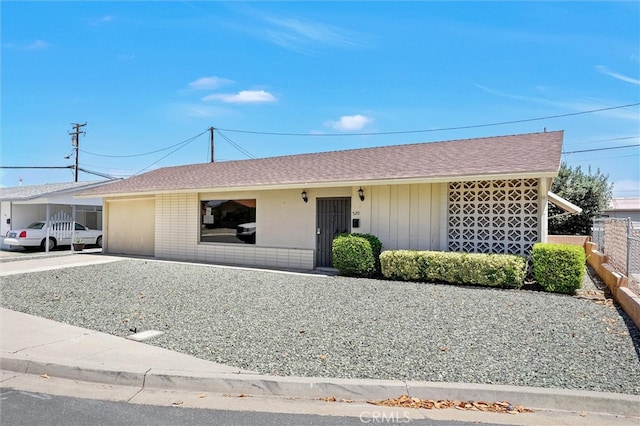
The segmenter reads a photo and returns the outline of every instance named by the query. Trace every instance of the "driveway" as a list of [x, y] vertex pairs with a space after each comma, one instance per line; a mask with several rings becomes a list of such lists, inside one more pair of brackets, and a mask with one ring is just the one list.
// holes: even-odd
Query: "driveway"
[[148, 343], [216, 362], [273, 375], [392, 379], [500, 384], [562, 388], [640, 394], [640, 333], [626, 315], [609, 301], [598, 301], [526, 290], [508, 290], [289, 273], [137, 259], [129, 259], [108, 263], [2, 277], [0, 300], [2, 307], [120, 336], [146, 330], [157, 330], [165, 332]]

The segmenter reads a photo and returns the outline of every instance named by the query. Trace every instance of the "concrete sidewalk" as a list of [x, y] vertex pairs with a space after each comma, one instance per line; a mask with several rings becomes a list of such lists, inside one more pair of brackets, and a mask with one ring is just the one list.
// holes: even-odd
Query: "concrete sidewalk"
[[[380, 400], [399, 397], [404, 394], [423, 399], [473, 401], [507, 401], [512, 404], [540, 410], [556, 410], [577, 413], [590, 413], [623, 417], [615, 419], [617, 424], [637, 424], [640, 417], [640, 396], [611, 393], [543, 388], [454, 383], [419, 382], [398, 380], [347, 379], [269, 376], [208, 361], [128, 339], [60, 323], [7, 309], [0, 308], [0, 369], [6, 372], [73, 380], [119, 386], [128, 386], [143, 390], [189, 391], [223, 394], [244, 394], [265, 397], [287, 397], [311, 400], [329, 397], [355, 401]], [[78, 253], [70, 256], [43, 258], [0, 263], [1, 275], [117, 261], [123, 258]], [[10, 380], [4, 378], [1, 386], [10, 386]], [[581, 417], [582, 423], [590, 423]]]
[[102, 255], [98, 249], [80, 252], [64, 252], [48, 255], [41, 253], [23, 258], [18, 258], [14, 256], [10, 256], [11, 252], [2, 251], [2, 253], [10, 253], [4, 257], [12, 259], [9, 261], [0, 262], [0, 276], [5, 276], [17, 274], [48, 270], [61, 269], [71, 267], [114, 262], [124, 259], [116, 256]]

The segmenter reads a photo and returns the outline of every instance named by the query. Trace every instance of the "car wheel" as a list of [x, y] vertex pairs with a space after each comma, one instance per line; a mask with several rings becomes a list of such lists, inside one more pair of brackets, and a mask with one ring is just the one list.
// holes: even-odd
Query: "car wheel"
[[[49, 240], [49, 251], [50, 251], [54, 250], [57, 244], [56, 240], [55, 239], [50, 237]], [[46, 244], [47, 239], [46, 238], [42, 240], [41, 245], [42, 250], [45, 250]]]
[[100, 247], [101, 248], [102, 248], [102, 244], [103, 240], [102, 236], [99, 236], [96, 240], [96, 245]]

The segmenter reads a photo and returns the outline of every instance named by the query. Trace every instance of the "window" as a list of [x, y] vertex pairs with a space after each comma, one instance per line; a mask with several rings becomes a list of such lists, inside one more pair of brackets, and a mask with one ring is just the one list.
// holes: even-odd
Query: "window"
[[248, 244], [255, 244], [256, 230], [256, 199], [244, 199], [242, 200], [205, 200], [201, 201], [201, 223], [200, 242], [206, 242]]

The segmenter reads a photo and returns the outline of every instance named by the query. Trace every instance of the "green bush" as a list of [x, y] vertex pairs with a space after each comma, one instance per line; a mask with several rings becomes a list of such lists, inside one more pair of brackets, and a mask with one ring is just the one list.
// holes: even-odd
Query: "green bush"
[[350, 235], [363, 238], [367, 240], [370, 244], [374, 258], [375, 266], [375, 271], [376, 275], [381, 273], [380, 262], [380, 256], [382, 249], [382, 244], [378, 237], [372, 234], [362, 233], [355, 233], [347, 234], [349, 233], [344, 233], [339, 235], [342, 236]]
[[356, 276], [370, 276], [374, 274], [376, 270], [376, 264], [372, 247], [368, 239], [360, 236], [355, 236], [350, 233], [345, 235], [340, 235], [333, 240], [332, 248], [333, 266], [345, 275]]
[[536, 280], [546, 291], [573, 294], [577, 289], [581, 288], [584, 276], [586, 256], [582, 247], [573, 245], [553, 243], [538, 243], [533, 246], [532, 252], [534, 275]]
[[472, 284], [490, 286], [521, 287], [524, 281], [526, 270], [526, 260], [522, 257], [513, 255], [423, 251], [401, 250], [381, 252], [380, 259], [383, 277], [394, 279], [433, 282], [444, 282], [458, 284]]

